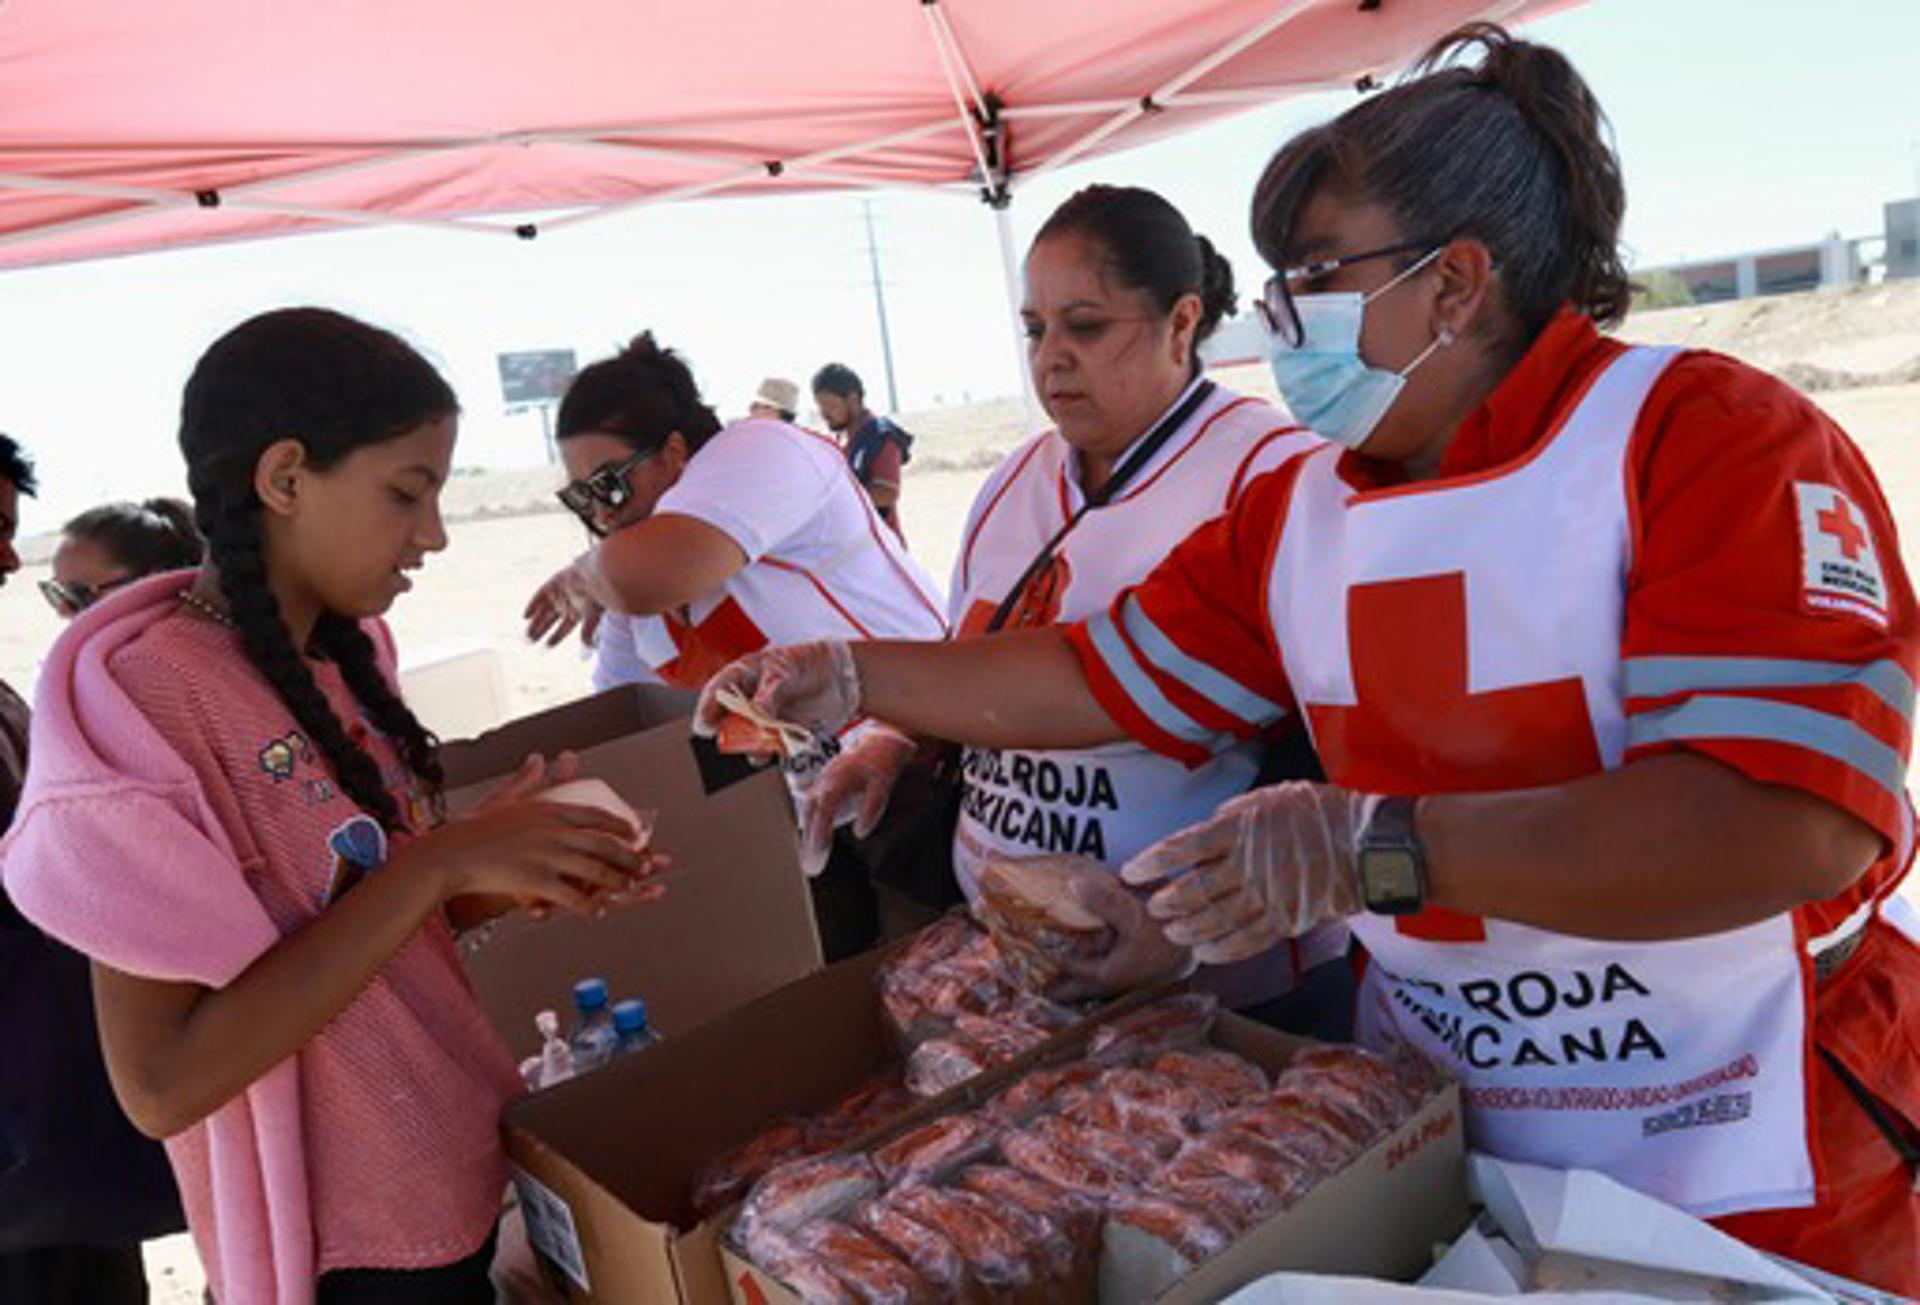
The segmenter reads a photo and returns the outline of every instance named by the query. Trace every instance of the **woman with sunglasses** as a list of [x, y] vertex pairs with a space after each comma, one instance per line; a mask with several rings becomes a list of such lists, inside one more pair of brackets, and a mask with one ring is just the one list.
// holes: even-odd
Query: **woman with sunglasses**
[[[1169, 937], [1207, 960], [1246, 956], [1329, 919], [1348, 917], [1369, 955], [1358, 1014], [1361, 1037], [1379, 1047], [1412, 1046], [1462, 1079], [1472, 1143], [1513, 1160], [1595, 1169], [1691, 1211], [1762, 1248], [1894, 1291], [1920, 1293], [1920, 953], [1895, 892], [1913, 853], [1913, 816], [1903, 788], [1914, 700], [1917, 611], [1887, 507], [1864, 457], [1819, 409], [1775, 379], [1713, 353], [1629, 347], [1599, 334], [1628, 308], [1618, 242], [1624, 187], [1597, 102], [1557, 52], [1475, 26], [1442, 42], [1415, 77], [1287, 143], [1266, 169], [1253, 202], [1256, 242], [1278, 273], [1267, 294], [1276, 378], [1294, 413], [1335, 442], [1264, 478], [1107, 611], [1078, 626], [926, 648], [887, 644], [773, 650], [715, 677], [785, 718], [819, 727], [857, 712], [985, 746], [1093, 746], [1129, 736], [1196, 765], [1287, 707], [1306, 716], [1330, 781], [1256, 789], [1126, 865]], [[711, 691], [696, 724], [715, 724]]]
[[111, 591], [147, 575], [199, 566], [205, 548], [193, 521], [191, 506], [179, 499], [158, 497], [139, 502], [115, 502], [90, 509], [67, 522], [53, 558], [51, 578], [40, 581], [41, 594], [63, 619], [70, 619]]
[[[702, 398], [685, 362], [644, 333], [618, 354], [582, 370], [562, 399], [555, 433], [570, 482], [558, 496], [597, 539], [594, 546], [540, 587], [526, 608], [529, 637], [557, 644], [577, 625], [597, 643], [597, 687], [648, 677], [685, 689], [699, 689], [716, 669], [759, 647], [808, 639], [939, 638], [945, 631], [937, 589], [879, 517], [832, 441], [781, 421], [749, 419], [723, 426]], [[874, 893], [857, 858], [843, 854], [811, 881], [825, 949], [832, 959], [870, 946], [880, 927]], [[840, 742], [783, 762], [800, 804]]]

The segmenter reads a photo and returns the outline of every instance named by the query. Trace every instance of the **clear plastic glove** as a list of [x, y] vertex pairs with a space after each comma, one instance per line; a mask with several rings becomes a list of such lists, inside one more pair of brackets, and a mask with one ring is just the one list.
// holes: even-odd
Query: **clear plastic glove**
[[1089, 961], [1060, 957], [1056, 963], [1065, 975], [1046, 994], [1058, 1001], [1078, 1001], [1119, 994], [1184, 975], [1194, 969], [1195, 959], [1190, 949], [1170, 941], [1158, 923], [1150, 916], [1140, 895], [1128, 889], [1108, 868], [1091, 869], [1074, 875], [1073, 892], [1075, 899], [1114, 930], [1115, 942], [1109, 951]]
[[1199, 961], [1218, 964], [1252, 957], [1321, 923], [1359, 913], [1363, 904], [1357, 872], [1357, 842], [1379, 797], [1308, 782], [1291, 782], [1252, 791], [1225, 802], [1213, 817], [1161, 840], [1128, 862], [1121, 872], [1128, 885], [1161, 886], [1145, 904], [1170, 941], [1192, 947]]
[[716, 700], [720, 691], [730, 687], [749, 699], [759, 711], [774, 719], [798, 725], [821, 737], [834, 737], [859, 715], [861, 692], [859, 677], [849, 645], [838, 639], [768, 648], [738, 659], [717, 672], [703, 688], [694, 712], [693, 733], [705, 737], [715, 737], [728, 710]]
[[864, 838], [873, 832], [884, 814], [895, 782], [917, 749], [913, 739], [891, 728], [876, 724], [826, 765], [805, 798], [802, 824], [801, 867], [809, 878], [822, 874], [830, 857], [835, 828], [851, 822], [853, 835]]
[[527, 638], [536, 644], [544, 640], [548, 647], [557, 647], [577, 627], [583, 644], [592, 646], [605, 609], [595, 594], [595, 555], [590, 550], [553, 575], [538, 588], [523, 610]]

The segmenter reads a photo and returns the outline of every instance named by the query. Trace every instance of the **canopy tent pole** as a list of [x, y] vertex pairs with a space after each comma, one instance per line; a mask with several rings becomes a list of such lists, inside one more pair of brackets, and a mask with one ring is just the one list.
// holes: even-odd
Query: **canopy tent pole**
[[1024, 325], [1020, 313], [1023, 294], [1021, 271], [1010, 219], [1011, 191], [1004, 202], [992, 207], [1003, 269], [1004, 285], [1011, 319], [1016, 371], [1020, 381], [1024, 410], [1024, 436], [1039, 429], [1043, 417], [1033, 385], [1027, 358]]
[[1019, 379], [1024, 411], [1023, 436], [1038, 428], [1041, 416], [1027, 363], [1021, 308], [1022, 286], [1009, 212], [1012, 200], [1011, 169], [1006, 123], [1000, 105], [982, 92], [942, 5], [936, 0], [924, 0], [922, 9], [962, 127], [976, 162], [982, 201], [993, 211], [1015, 353], [1015, 372]]

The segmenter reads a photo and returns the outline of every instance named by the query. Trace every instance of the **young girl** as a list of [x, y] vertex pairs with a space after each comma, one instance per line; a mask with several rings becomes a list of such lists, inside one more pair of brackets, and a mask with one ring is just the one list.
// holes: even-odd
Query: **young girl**
[[40, 685], [31, 776], [5, 850], [6, 887], [28, 918], [92, 957], [102, 1041], [118, 1097], [139, 1128], [166, 1141], [215, 1297], [230, 1302], [492, 1301], [487, 1271], [506, 1170], [496, 1134], [499, 1111], [519, 1087], [514, 1063], [486, 1022], [458, 965], [448, 918], [504, 898], [584, 912], [597, 910], [649, 869], [618, 817], [537, 801], [547, 767], [531, 757], [515, 783], [473, 816], [434, 826], [441, 773], [433, 740], [394, 692], [392, 644], [378, 617], [411, 584], [406, 574], [447, 543], [437, 504], [454, 445], [457, 400], [434, 368], [395, 336], [329, 311], [293, 308], [250, 319], [209, 348], [185, 388], [180, 438], [208, 558], [203, 568], [138, 581], [81, 614], [53, 650]]
[[68, 619], [116, 588], [149, 574], [197, 566], [204, 557], [204, 544], [195, 525], [191, 505], [177, 498], [159, 497], [140, 502], [113, 502], [89, 509], [66, 523], [52, 562], [52, 577], [40, 581], [41, 592], [59, 616]]

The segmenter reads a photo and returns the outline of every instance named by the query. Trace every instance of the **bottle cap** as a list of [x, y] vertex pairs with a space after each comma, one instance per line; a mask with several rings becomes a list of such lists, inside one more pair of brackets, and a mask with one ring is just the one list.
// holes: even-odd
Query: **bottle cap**
[[573, 993], [576, 1006], [583, 1010], [596, 1010], [606, 1005], [608, 998], [608, 987], [604, 978], [592, 977], [579, 980], [574, 986]]
[[616, 1029], [622, 1032], [636, 1032], [646, 1028], [648, 1021], [647, 1009], [644, 1000], [637, 998], [631, 998], [620, 1002], [613, 1007], [612, 1015]]

